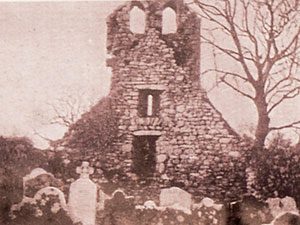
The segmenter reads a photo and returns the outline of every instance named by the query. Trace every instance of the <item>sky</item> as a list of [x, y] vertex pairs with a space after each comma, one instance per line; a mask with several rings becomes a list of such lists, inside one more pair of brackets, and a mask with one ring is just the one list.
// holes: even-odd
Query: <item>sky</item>
[[[105, 66], [106, 56], [106, 17], [116, 8], [123, 3], [119, 1], [102, 1], [70, 2], [0, 2], [0, 110], [0, 135], [9, 136], [27, 136], [31, 138], [36, 146], [40, 148], [45, 148], [49, 145], [41, 136], [54, 140], [62, 137], [67, 128], [49, 123], [54, 116], [52, 106], [56, 104], [57, 108], [61, 107], [58, 100], [71, 97], [81, 101], [84, 109], [109, 93], [111, 70]], [[233, 94], [231, 90], [221, 86], [209, 92], [209, 96], [212, 102], [232, 127], [240, 133], [245, 133], [255, 124], [256, 116], [254, 107], [243, 98]], [[277, 112], [278, 116], [272, 121], [286, 121], [289, 114], [289, 119], [295, 118], [299, 111], [300, 101], [291, 102]], [[208, 90], [212, 83], [212, 78], [202, 77], [203, 86]], [[205, 65], [210, 59], [209, 54], [202, 50], [201, 63]]]

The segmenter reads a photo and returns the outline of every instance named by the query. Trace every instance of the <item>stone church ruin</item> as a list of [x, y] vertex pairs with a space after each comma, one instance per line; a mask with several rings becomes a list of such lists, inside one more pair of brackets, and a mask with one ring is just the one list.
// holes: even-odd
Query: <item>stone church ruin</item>
[[287, 143], [274, 142], [274, 146], [259, 150], [252, 146], [250, 140], [239, 136], [230, 126], [211, 102], [201, 82], [200, 66], [206, 59], [201, 57], [201, 21], [197, 14], [182, 0], [128, 1], [115, 10], [107, 19], [107, 67], [111, 68], [112, 75], [110, 92], [74, 123], [69, 128], [62, 139], [50, 142], [51, 147], [44, 151], [35, 148], [30, 140], [14, 138], [10, 139], [0, 138], [3, 155], [0, 188], [2, 199], [1, 209], [6, 217], [0, 218], [0, 224], [6, 221], [5, 225], [61, 224], [70, 225], [85, 225], [192, 224], [215, 224], [220, 225], [253, 224], [299, 224], [300, 182], [299, 153]]
[[136, 175], [138, 180], [146, 180], [151, 183], [158, 183], [160, 187], [179, 186], [196, 195], [206, 195], [216, 197], [239, 194], [245, 186], [244, 159], [241, 150], [241, 142], [240, 138], [227, 123], [211, 103], [200, 83], [200, 20], [194, 12], [186, 6], [182, 0], [174, 1], [151, 1], [139, 2], [133, 1], [122, 6], [114, 11], [107, 19], [107, 51], [111, 57], [107, 60], [107, 64], [112, 70], [112, 81], [109, 97], [113, 100], [112, 108], [121, 115], [118, 124], [118, 140], [111, 144], [116, 151], [108, 153], [112, 160], [130, 176]]

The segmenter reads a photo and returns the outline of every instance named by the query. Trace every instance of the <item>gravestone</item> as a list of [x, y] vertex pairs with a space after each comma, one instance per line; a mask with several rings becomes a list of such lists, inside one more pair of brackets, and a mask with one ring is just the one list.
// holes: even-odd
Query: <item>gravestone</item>
[[267, 202], [269, 206], [270, 211], [274, 218], [278, 216], [280, 214], [289, 212], [292, 213], [299, 213], [296, 203], [294, 199], [288, 196], [284, 197], [286, 198], [271, 198], [267, 199]]
[[75, 223], [80, 222], [84, 225], [95, 225], [96, 215], [97, 188], [96, 184], [95, 184], [89, 179], [89, 175], [93, 174], [93, 168], [89, 167], [89, 162], [83, 162], [81, 166], [77, 167], [76, 171], [81, 177], [71, 184], [70, 189], [69, 200], [68, 204], [69, 208], [69, 212], [71, 217]]
[[200, 203], [197, 203], [192, 205], [193, 213], [194, 214], [198, 215], [198, 220], [199, 224], [210, 224], [225, 225], [227, 221], [227, 214], [225, 208], [223, 204], [218, 204], [212, 199], [206, 197], [202, 199]]
[[187, 192], [177, 187], [172, 187], [170, 188], [162, 189], [160, 195], [160, 206], [174, 209], [182, 211], [188, 214], [191, 214], [192, 196]]
[[23, 195], [27, 196], [32, 198], [39, 190], [45, 187], [55, 187], [59, 188], [63, 185], [60, 181], [55, 178], [53, 174], [46, 172], [44, 169], [40, 168], [35, 168], [29, 174], [24, 177], [23, 178]]
[[292, 213], [285, 213], [282, 215], [277, 217], [271, 224], [274, 225], [300, 225], [300, 219], [299, 215]]
[[300, 218], [299, 214], [291, 213], [284, 213], [279, 215], [269, 224], [261, 224], [264, 225], [300, 225]]
[[10, 216], [14, 224], [24, 224], [24, 221], [27, 221], [26, 224], [37, 224], [50, 225], [48, 224], [57, 225], [61, 224], [68, 225], [74, 224], [73, 223], [68, 214], [66, 201], [65, 200], [64, 193], [56, 187], [46, 187], [41, 189], [37, 192], [33, 198], [28, 197], [24, 196], [21, 202], [12, 206], [10, 212]]
[[135, 210], [134, 197], [132, 196], [128, 196], [121, 190], [116, 190], [112, 195], [112, 197], [106, 200], [105, 203], [105, 209], [102, 215], [102, 222], [101, 220], [99, 224], [108, 224], [113, 225], [111, 224], [120, 225], [132, 225], [137, 224], [136, 221], [137, 218], [134, 216]]
[[282, 199], [278, 198], [270, 198], [265, 202], [267, 202], [271, 213], [274, 218], [279, 214], [282, 212], [280, 200]]
[[[34, 197], [35, 201], [40, 201], [44, 204], [42, 201], [47, 201], [49, 200], [49, 196], [55, 196], [57, 199], [57, 203], [59, 204], [56, 204], [58, 209], [61, 208], [66, 211], [67, 211], [67, 206], [65, 198], [63, 192], [57, 188], [53, 187], [45, 187], [37, 192]], [[53, 208], [54, 212], [55, 212], [54, 206]]]
[[297, 213], [299, 212], [297, 208], [297, 205], [295, 201], [292, 197], [286, 196], [285, 198], [281, 199], [282, 209], [287, 212], [292, 212]]
[[242, 224], [253, 225], [260, 225], [264, 223], [268, 223], [272, 221], [273, 217], [268, 207], [268, 204], [256, 198], [255, 196], [251, 195], [246, 195], [248, 196], [243, 196], [242, 200], [238, 202], [239, 206], [239, 211], [234, 214], [238, 220], [240, 220]]

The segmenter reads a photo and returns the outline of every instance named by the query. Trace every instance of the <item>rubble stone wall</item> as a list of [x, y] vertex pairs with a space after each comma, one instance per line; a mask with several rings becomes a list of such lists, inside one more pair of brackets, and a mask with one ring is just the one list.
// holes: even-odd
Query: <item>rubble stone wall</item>
[[[114, 109], [120, 114], [118, 142], [112, 143], [115, 150], [106, 156], [111, 159], [111, 166], [121, 168], [129, 176], [134, 176], [132, 169], [133, 159], [133, 150], [132, 141], [137, 133], [148, 132], [152, 131], [160, 137], [156, 142], [156, 171], [153, 179], [158, 181], [160, 188], [173, 185], [180, 186], [195, 195], [202, 195], [214, 197], [224, 197], [233, 198], [245, 191], [245, 161], [242, 150], [243, 145], [241, 140], [210, 102], [205, 92], [201, 87], [199, 78], [200, 50], [200, 19], [181, 1], [171, 1], [131, 2], [117, 9], [107, 20], [108, 31], [107, 50], [111, 57], [106, 63], [112, 68], [112, 80], [110, 96], [114, 101]], [[157, 117], [140, 117], [138, 113], [139, 90], [152, 88], [161, 90], [159, 114]], [[134, 5], [145, 11], [146, 19], [146, 28], [144, 34], [133, 34], [129, 28], [129, 13]], [[177, 32], [165, 35], [161, 34], [162, 12], [166, 6], [173, 8], [177, 15]]]

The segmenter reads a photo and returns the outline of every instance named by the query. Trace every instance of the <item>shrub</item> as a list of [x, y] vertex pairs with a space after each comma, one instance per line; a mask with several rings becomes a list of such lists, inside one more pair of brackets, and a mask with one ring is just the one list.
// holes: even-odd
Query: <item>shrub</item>
[[0, 206], [0, 224], [6, 224], [9, 219], [8, 215], [11, 205], [21, 201], [23, 192], [22, 177], [29, 173], [32, 169], [38, 167], [46, 165], [46, 158], [45, 154], [41, 151], [34, 148], [32, 142], [28, 138], [20, 137], [9, 137], [11, 138], [0, 137], [0, 197], [1, 201]]
[[300, 192], [299, 188], [300, 182], [300, 169], [299, 165], [300, 161], [300, 156], [298, 152], [293, 151], [294, 149], [289, 140], [285, 140], [281, 135], [277, 135], [271, 142], [268, 148], [262, 150], [258, 149], [253, 149], [252, 156], [252, 168], [255, 168], [256, 172], [256, 186], [255, 188], [264, 199], [271, 197], [281, 197], [290, 196], [296, 199], [299, 204], [300, 200]]

